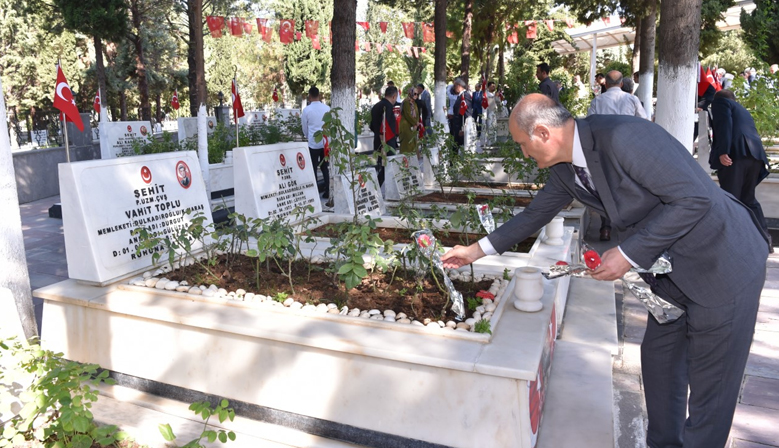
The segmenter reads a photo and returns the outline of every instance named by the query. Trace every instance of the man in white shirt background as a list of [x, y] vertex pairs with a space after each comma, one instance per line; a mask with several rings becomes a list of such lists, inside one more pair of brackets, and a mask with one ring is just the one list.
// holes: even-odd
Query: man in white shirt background
[[324, 149], [324, 140], [317, 142], [314, 136], [317, 131], [321, 131], [323, 126], [323, 118], [325, 114], [330, 111], [330, 107], [324, 104], [320, 100], [320, 92], [318, 88], [314, 86], [309, 89], [308, 99], [309, 103], [303, 111], [301, 115], [301, 122], [303, 133], [307, 139], [314, 172], [316, 179], [316, 173], [317, 167], [320, 167], [324, 180], [323, 188], [318, 191], [323, 194], [323, 198], [329, 198], [329, 164], [325, 158]]
[[[615, 70], [609, 72], [605, 78], [605, 87], [606, 91], [594, 98], [588, 110], [588, 116], [597, 114], [608, 115], [627, 115], [634, 116], [646, 119], [647, 117], [644, 109], [637, 97], [622, 90], [623, 84], [623, 76], [621, 72]], [[600, 241], [610, 241], [611, 237], [611, 223], [607, 217], [601, 215]]]

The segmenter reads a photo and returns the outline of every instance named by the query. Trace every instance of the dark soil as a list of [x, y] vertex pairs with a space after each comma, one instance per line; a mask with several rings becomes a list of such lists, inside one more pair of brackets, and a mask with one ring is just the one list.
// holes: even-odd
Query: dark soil
[[[212, 284], [230, 291], [241, 289], [274, 297], [279, 293], [285, 293], [302, 303], [334, 303], [340, 307], [345, 306], [362, 310], [380, 309], [406, 313], [410, 319], [424, 320], [425, 318], [447, 320], [452, 319], [451, 304], [447, 305], [447, 294], [442, 294], [429, 274], [420, 281], [420, 289], [415, 279], [415, 273], [403, 271], [399, 268], [392, 280], [392, 272], [369, 274], [360, 285], [346, 292], [342, 283], [336, 284], [324, 265], [314, 265], [298, 260], [292, 264], [293, 292], [288, 280], [271, 260], [268, 270], [265, 265], [260, 266], [258, 285], [256, 270], [256, 259], [238, 255], [231, 265], [226, 264], [227, 256], [219, 256], [211, 271], [222, 274], [218, 279], [208, 275], [200, 265], [194, 265], [181, 268], [168, 274], [168, 278], [179, 281], [185, 280], [191, 284]], [[490, 289], [492, 279], [475, 283], [454, 281], [455, 288], [462, 293], [465, 299], [474, 297], [477, 292]], [[472, 311], [467, 310], [468, 317], [472, 317]], [[439, 274], [438, 281], [444, 286]], [[446, 314], [441, 313], [446, 305]], [[286, 263], [281, 265], [286, 269]]]
[[[465, 245], [477, 241], [487, 235], [484, 233], [470, 233], [467, 240], [465, 233], [441, 230], [436, 230], [434, 233], [437, 240], [440, 244], [446, 247], [453, 247], [456, 245]], [[391, 240], [396, 243], [405, 244], [413, 243], [411, 236], [413, 230], [402, 228], [388, 228], [378, 227], [372, 231], [379, 235], [382, 240]], [[335, 238], [341, 235], [337, 224], [328, 224], [312, 229], [312, 234], [317, 237], [330, 238]], [[519, 243], [513, 247], [511, 251], [516, 252], [529, 252], [535, 242], [536, 238], [531, 237]]]
[[[468, 204], [468, 196], [464, 193], [445, 193], [435, 192], [414, 198], [414, 202], [454, 203], [461, 204]], [[526, 207], [534, 199], [527, 197], [512, 197], [515, 206], [520, 207]], [[490, 195], [475, 195], [474, 199], [475, 203], [485, 203], [496, 200], [497, 196]]]
[[544, 185], [515, 182], [510, 184], [504, 183], [480, 182], [454, 182], [456, 183], [446, 184], [445, 187], [482, 188], [516, 191], [532, 191], [539, 190]]

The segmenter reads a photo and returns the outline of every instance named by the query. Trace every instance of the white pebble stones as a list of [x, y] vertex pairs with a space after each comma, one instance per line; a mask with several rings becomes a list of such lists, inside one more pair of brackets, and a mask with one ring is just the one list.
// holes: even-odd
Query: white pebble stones
[[[171, 269], [159, 269], [153, 272], [149, 271], [128, 281], [130, 285], [211, 297], [248, 302], [256, 302], [265, 306], [269, 305], [288, 308], [306, 313], [314, 312], [375, 320], [379, 321], [424, 327], [433, 331], [443, 330], [474, 331], [475, 323], [482, 319], [490, 320], [497, 307], [501, 295], [510, 282], [496, 277], [488, 292], [494, 295], [495, 299], [482, 299], [482, 304], [475, 309], [473, 316], [464, 322], [444, 321], [435, 321], [429, 318], [422, 321], [413, 320], [405, 313], [388, 309], [383, 311], [378, 309], [362, 310], [355, 308], [350, 309], [346, 306], [339, 307], [334, 303], [305, 304], [298, 301], [293, 297], [288, 297], [281, 303], [268, 296], [252, 293], [242, 289], [230, 292], [215, 285], [190, 285], [185, 281], [175, 281], [160, 276]], [[469, 273], [459, 273], [452, 270], [450, 278], [468, 281], [470, 277]], [[480, 281], [490, 278], [482, 274], [475, 274], [475, 280]]]

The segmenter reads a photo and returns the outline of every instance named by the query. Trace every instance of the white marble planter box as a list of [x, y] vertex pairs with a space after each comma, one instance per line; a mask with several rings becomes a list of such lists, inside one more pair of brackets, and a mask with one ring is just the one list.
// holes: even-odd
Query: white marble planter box
[[555, 300], [559, 280], [545, 282], [542, 312], [524, 313], [507, 306], [493, 329], [492, 341], [454, 337], [442, 330], [400, 331], [368, 324], [343, 325], [343, 317], [313, 316], [199, 300], [151, 289], [139, 290], [117, 286], [91, 287], [69, 280], [37, 290], [34, 295], [45, 299], [42, 339], [45, 348], [64, 353], [67, 359], [98, 364], [117, 372], [305, 416], [309, 416], [360, 428], [457, 447], [489, 446], [493, 447], [532, 448], [535, 440], [552, 359], [558, 310]]

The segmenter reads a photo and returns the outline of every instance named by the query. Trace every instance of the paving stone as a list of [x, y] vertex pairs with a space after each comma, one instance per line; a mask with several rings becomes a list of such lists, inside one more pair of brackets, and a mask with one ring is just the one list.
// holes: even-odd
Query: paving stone
[[730, 448], [775, 448], [772, 446], [767, 445], [738, 439], [733, 439], [731, 442]]
[[56, 276], [64, 277], [68, 277], [67, 263], [43, 262], [36, 262], [32, 264], [28, 264], [28, 268], [30, 272], [40, 273], [45, 274]]
[[639, 375], [629, 374], [618, 371], [613, 373], [613, 378], [614, 388], [619, 390], [626, 391], [640, 392], [642, 390], [641, 379]]
[[40, 273], [34, 272], [30, 272], [29, 275], [31, 287], [32, 291], [33, 290], [66, 280], [68, 278], [63, 276], [58, 276]]
[[770, 411], [765, 408], [740, 404], [737, 406], [731, 431], [731, 437], [735, 439], [739, 439], [771, 446], [779, 446], [779, 425], [777, 425], [777, 416], [776, 412]]
[[643, 393], [617, 390], [615, 386], [614, 397], [614, 422], [615, 430], [614, 437], [616, 442], [615, 447], [645, 447], [647, 421]]
[[779, 380], [771, 378], [766, 378], [746, 375], [741, 397], [740, 403], [752, 406], [756, 406], [770, 409], [779, 410]]
[[776, 379], [779, 380], [779, 333], [771, 331], [756, 331], [754, 337], [747, 363], [745, 374], [750, 375]]

